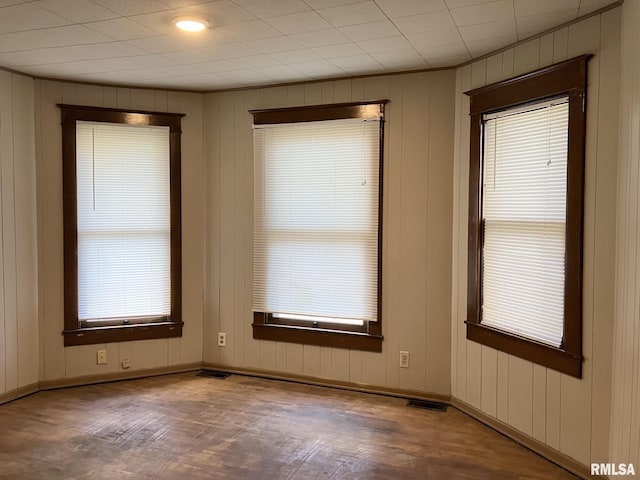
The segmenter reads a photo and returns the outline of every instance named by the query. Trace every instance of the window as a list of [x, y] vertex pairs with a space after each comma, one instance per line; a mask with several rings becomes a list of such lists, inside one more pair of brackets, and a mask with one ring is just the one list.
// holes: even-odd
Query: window
[[582, 56], [516, 78], [470, 91], [471, 136], [470, 157], [468, 287], [467, 338], [577, 377], [581, 377], [582, 355], [582, 257], [584, 158], [587, 56]]
[[136, 112], [65, 105], [59, 105], [62, 113], [63, 153], [64, 262], [65, 320], [64, 340], [66, 346], [74, 345], [182, 336], [181, 307], [180, 136], [181, 114]]
[[384, 101], [368, 103], [302, 107], [251, 112], [254, 116], [254, 318], [253, 329], [255, 338], [376, 351], [381, 351], [382, 343], [380, 316], [381, 232], [381, 180]]

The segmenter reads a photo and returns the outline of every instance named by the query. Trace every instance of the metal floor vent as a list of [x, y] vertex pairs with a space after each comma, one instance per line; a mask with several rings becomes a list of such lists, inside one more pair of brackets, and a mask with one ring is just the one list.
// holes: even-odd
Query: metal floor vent
[[444, 412], [447, 408], [447, 404], [440, 402], [424, 400], [417, 400], [413, 399], [408, 401], [407, 406], [417, 408], [419, 408]]
[[225, 372], [218, 371], [212, 370], [203, 370], [196, 375], [198, 376], [207, 377], [221, 379], [225, 379], [230, 376], [230, 374]]

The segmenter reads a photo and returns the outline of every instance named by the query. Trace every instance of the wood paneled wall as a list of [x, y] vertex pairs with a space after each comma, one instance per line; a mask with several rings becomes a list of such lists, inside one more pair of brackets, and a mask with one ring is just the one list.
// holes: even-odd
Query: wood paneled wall
[[[202, 94], [108, 87], [41, 80], [36, 80], [35, 87], [37, 165], [39, 269], [41, 373], [41, 380], [53, 380], [121, 371], [121, 360], [129, 359], [132, 370], [188, 364], [202, 361], [202, 308], [204, 240], [203, 224], [204, 188], [202, 141]], [[61, 129], [59, 103], [185, 113], [182, 123], [182, 181], [183, 317], [185, 324], [182, 338], [152, 340], [71, 347], [63, 347], [63, 248]], [[96, 353], [97, 349], [107, 349], [108, 364], [96, 365]]]
[[618, 463], [634, 463], [637, 475], [640, 469], [640, 312], [638, 307], [640, 300], [640, 194], [640, 59], [637, 52], [640, 41], [640, 2], [627, 0], [622, 7], [622, 50], [620, 141], [620, 150], [618, 174], [617, 256], [616, 263], [617, 268], [614, 331], [614, 359], [610, 449], [611, 461]]
[[[205, 294], [204, 362], [327, 378], [336, 380], [444, 394], [450, 394], [450, 327], [452, 171], [455, 72], [448, 71], [373, 77], [211, 94], [204, 96], [205, 151], [207, 166], [207, 279]], [[252, 278], [253, 180], [252, 119], [249, 109], [386, 99], [390, 99], [386, 112], [384, 179], [383, 302], [383, 353], [376, 353], [252, 339]], [[399, 369], [399, 350], [408, 350], [412, 356], [410, 369]], [[216, 335], [218, 331], [227, 333], [227, 347], [217, 348]]]
[[38, 334], [37, 256], [35, 155], [34, 150], [34, 83], [31, 78], [0, 70], [0, 394], [38, 382], [39, 357]]
[[[454, 168], [452, 322], [452, 395], [461, 400], [584, 464], [607, 461], [609, 429], [614, 281], [617, 134], [619, 101], [619, 79], [620, 9], [618, 8], [572, 25], [457, 70], [455, 159]], [[461, 92], [539, 68], [584, 53], [596, 54], [589, 64], [587, 119], [585, 231], [584, 240], [583, 349], [585, 360], [582, 379], [576, 379], [467, 340], [465, 334], [467, 261], [467, 227], [469, 140], [468, 98]]]

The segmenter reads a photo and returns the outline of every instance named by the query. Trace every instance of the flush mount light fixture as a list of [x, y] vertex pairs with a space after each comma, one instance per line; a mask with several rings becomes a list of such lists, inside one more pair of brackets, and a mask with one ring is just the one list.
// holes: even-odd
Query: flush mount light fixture
[[197, 17], [179, 17], [174, 19], [174, 24], [180, 29], [184, 31], [191, 32], [198, 32], [203, 30], [209, 26], [209, 22], [203, 18]]

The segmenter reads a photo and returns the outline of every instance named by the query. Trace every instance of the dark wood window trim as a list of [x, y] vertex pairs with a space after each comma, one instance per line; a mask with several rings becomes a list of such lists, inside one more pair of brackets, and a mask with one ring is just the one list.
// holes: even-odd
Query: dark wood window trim
[[[470, 99], [470, 158], [469, 191], [468, 255], [467, 338], [581, 379], [582, 367], [582, 262], [583, 238], [584, 174], [586, 117], [587, 64], [592, 55], [583, 55], [527, 74], [466, 92]], [[482, 205], [481, 155], [482, 147], [482, 118], [484, 114], [500, 111], [514, 106], [541, 101], [567, 94], [569, 98], [566, 236], [565, 245], [564, 328], [562, 345], [556, 348], [483, 325], [481, 315], [482, 284]]]
[[[59, 104], [61, 110], [63, 161], [63, 205], [64, 227], [64, 329], [63, 333], [65, 346], [175, 337], [181, 337], [183, 324], [182, 318], [181, 243], [181, 122], [182, 114], [115, 109]], [[82, 327], [78, 319], [77, 252], [76, 148], [76, 121], [87, 121], [138, 125], [167, 126], [170, 130], [170, 202], [171, 240], [171, 313], [170, 318], [160, 318], [143, 323], [88, 327]]]
[[307, 106], [260, 110], [249, 110], [253, 116], [255, 125], [304, 122], [358, 118], [369, 118], [376, 115], [380, 118], [379, 151], [378, 253], [377, 322], [365, 322], [363, 327], [348, 327], [337, 325], [320, 326], [310, 322], [287, 322], [277, 321], [267, 312], [254, 312], [253, 325], [253, 338], [257, 339], [289, 342], [377, 352], [382, 352], [382, 330], [381, 306], [382, 292], [382, 234], [384, 123], [384, 110], [388, 100]]

